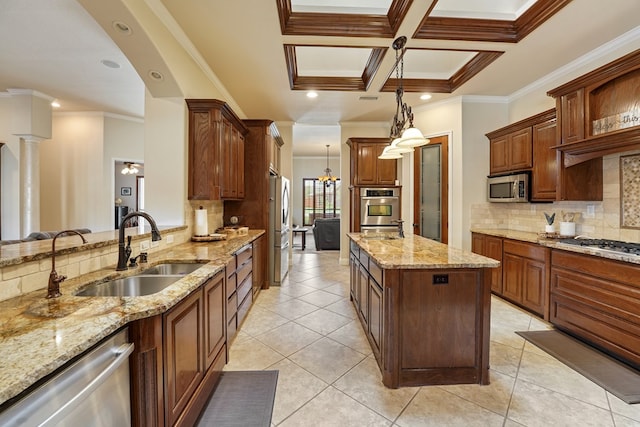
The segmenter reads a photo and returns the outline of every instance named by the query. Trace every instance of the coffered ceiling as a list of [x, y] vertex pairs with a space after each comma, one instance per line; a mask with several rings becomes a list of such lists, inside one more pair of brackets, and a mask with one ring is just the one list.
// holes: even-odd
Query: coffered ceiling
[[[214, 83], [222, 86], [240, 117], [270, 119], [309, 125], [335, 125], [341, 122], [389, 122], [395, 110], [396, 59], [392, 44], [397, 36], [407, 36], [403, 75], [405, 99], [414, 109], [452, 97], [470, 95], [507, 97], [620, 37], [639, 38], [638, 0], [608, 0], [605, 8], [600, 0], [245, 0], [235, 1], [201, 0], [186, 3], [180, 0], [0, 0], [0, 93], [10, 88], [36, 89], [62, 101], [62, 111], [98, 110], [143, 117], [145, 85], [153, 96], [181, 98], [181, 87], [172, 74], [181, 71], [171, 58], [161, 56], [156, 47], [164, 41], [145, 39], [147, 27], [159, 24]], [[114, 21], [125, 21], [134, 31], [126, 38], [114, 33]], [[324, 141], [317, 140], [315, 149], [302, 154], [325, 155]], [[164, 74], [164, 81], [151, 78], [158, 69]], [[120, 68], [106, 68], [104, 60], [116, 62]], [[315, 100], [306, 97], [308, 89], [319, 93]], [[419, 99], [424, 92], [433, 95], [429, 101]]]

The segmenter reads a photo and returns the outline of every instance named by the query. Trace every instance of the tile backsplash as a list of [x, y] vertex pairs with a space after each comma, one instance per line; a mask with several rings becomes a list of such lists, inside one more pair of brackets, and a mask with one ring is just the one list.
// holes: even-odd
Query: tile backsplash
[[620, 156], [621, 214], [621, 223], [623, 227], [640, 229], [640, 154]]
[[[635, 180], [637, 186], [622, 186], [625, 191], [621, 192], [621, 163], [624, 163], [624, 156], [622, 160], [620, 155], [606, 156], [603, 160], [603, 201], [577, 202], [529, 203], [482, 203], [471, 206], [471, 229], [507, 229], [532, 232], [544, 232], [546, 223], [544, 212], [556, 215], [554, 224], [556, 232], [560, 230], [561, 212], [576, 212], [576, 234], [597, 238], [602, 238], [634, 242], [640, 242], [640, 229], [621, 225], [621, 206], [633, 206], [626, 211], [631, 213], [630, 221], [636, 221], [640, 225], [640, 183], [640, 167], [623, 166], [625, 174]], [[637, 166], [640, 162], [640, 156], [635, 156]]]

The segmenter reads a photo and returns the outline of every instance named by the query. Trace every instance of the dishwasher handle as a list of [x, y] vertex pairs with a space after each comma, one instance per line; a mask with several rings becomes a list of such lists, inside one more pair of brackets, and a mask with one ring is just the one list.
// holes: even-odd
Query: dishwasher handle
[[85, 387], [76, 395], [69, 400], [66, 404], [61, 407], [42, 423], [41, 426], [57, 425], [61, 421], [71, 412], [76, 408], [94, 391], [109, 378], [109, 376], [119, 368], [127, 359], [134, 349], [134, 343], [129, 343], [122, 345], [115, 349], [115, 352], [118, 356], [99, 374]]

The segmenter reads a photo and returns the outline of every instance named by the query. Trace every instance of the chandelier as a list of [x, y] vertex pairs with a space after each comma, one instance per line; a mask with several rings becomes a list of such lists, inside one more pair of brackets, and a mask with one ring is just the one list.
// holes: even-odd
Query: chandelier
[[329, 166], [329, 146], [328, 144], [326, 145], [327, 151], [327, 162], [326, 167], [324, 171], [324, 175], [318, 177], [317, 179], [321, 182], [326, 183], [327, 187], [329, 187], [330, 183], [336, 181], [340, 178], [332, 175], [332, 171]]
[[395, 92], [396, 96], [396, 110], [391, 127], [390, 132], [391, 144], [385, 148], [379, 158], [384, 159], [394, 159], [401, 158], [402, 154], [410, 152], [416, 147], [428, 144], [429, 140], [425, 138], [420, 130], [414, 127], [413, 120], [414, 116], [411, 107], [406, 104], [403, 100], [404, 89], [403, 86], [403, 75], [404, 55], [406, 51], [405, 47], [407, 39], [404, 35], [394, 40], [392, 46], [396, 53], [395, 70], [396, 68], [396, 78], [398, 85]]
[[141, 165], [136, 163], [130, 162], [124, 162], [125, 167], [121, 170], [121, 174], [125, 175], [129, 174], [134, 175], [138, 173], [139, 171], [138, 167], [142, 166]]

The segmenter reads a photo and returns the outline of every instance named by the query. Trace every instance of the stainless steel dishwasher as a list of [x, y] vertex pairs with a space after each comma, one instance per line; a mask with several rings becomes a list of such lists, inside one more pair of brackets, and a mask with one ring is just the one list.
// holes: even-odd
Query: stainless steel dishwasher
[[128, 341], [128, 329], [125, 328], [109, 338], [68, 366], [63, 367], [58, 373], [0, 413], [0, 426], [131, 426], [129, 367], [129, 355], [133, 352], [134, 345]]

